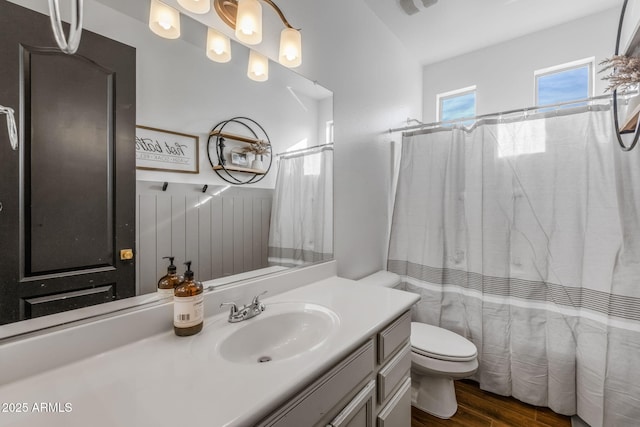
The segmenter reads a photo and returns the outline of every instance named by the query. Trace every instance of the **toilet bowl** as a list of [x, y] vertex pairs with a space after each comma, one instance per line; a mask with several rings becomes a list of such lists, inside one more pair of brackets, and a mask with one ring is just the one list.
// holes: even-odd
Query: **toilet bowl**
[[[412, 406], [440, 418], [447, 419], [454, 415], [457, 410], [457, 401], [453, 381], [467, 377], [475, 373], [478, 367], [477, 350], [474, 344], [465, 338], [451, 331], [435, 326], [417, 322], [411, 322], [411, 375], [412, 389], [411, 396]], [[396, 286], [400, 281], [398, 275], [385, 271], [380, 271], [364, 278], [358, 282], [369, 285], [391, 287]]]

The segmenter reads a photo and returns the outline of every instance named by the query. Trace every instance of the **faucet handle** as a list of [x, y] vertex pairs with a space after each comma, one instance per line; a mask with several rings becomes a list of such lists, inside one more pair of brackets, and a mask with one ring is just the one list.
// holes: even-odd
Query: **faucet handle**
[[252, 301], [252, 305], [256, 305], [260, 304], [259, 297], [266, 294], [268, 291], [266, 290], [262, 292], [254, 297]]
[[238, 313], [238, 309], [236, 303], [232, 302], [223, 302], [225, 303], [221, 303], [220, 306], [221, 307], [229, 305], [230, 307], [230, 316], [232, 316]]

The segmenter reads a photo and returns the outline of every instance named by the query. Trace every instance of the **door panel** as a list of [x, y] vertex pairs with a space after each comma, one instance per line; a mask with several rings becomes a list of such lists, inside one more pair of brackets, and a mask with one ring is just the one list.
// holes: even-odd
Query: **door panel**
[[[76, 270], [114, 264], [113, 213], [111, 172], [113, 145], [111, 129], [113, 96], [113, 73], [81, 57], [70, 57], [61, 52], [25, 47], [23, 51], [24, 64], [23, 87], [25, 140], [31, 141], [25, 148], [25, 157], [29, 170], [24, 177], [24, 187], [31, 190], [25, 197], [25, 275], [47, 274], [62, 270]], [[51, 70], [56, 72], [55, 84], [51, 84]]]
[[102, 286], [83, 290], [64, 292], [57, 294], [40, 297], [28, 298], [24, 299], [24, 310], [27, 318], [31, 318], [60, 312], [76, 308], [84, 307], [111, 301], [114, 297], [114, 286]]
[[135, 265], [133, 260], [119, 260], [119, 250], [135, 247], [135, 49], [85, 30], [77, 55], [62, 54], [55, 45], [48, 17], [5, 1], [0, 0], [0, 23], [3, 33], [0, 43], [0, 104], [14, 108], [20, 129], [20, 151], [15, 152], [10, 149], [6, 130], [0, 128], [0, 197], [3, 208], [0, 216], [0, 324], [135, 295]]

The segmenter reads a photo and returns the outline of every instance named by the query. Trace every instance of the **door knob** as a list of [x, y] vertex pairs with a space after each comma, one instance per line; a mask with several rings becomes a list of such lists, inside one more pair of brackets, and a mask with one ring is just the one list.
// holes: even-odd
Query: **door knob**
[[121, 249], [120, 252], [120, 259], [123, 260], [131, 260], [134, 258], [134, 254], [132, 249]]

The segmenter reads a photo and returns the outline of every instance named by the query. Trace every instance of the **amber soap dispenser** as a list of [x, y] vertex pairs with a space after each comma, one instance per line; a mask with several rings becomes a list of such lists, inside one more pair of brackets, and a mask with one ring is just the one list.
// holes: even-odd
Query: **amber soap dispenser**
[[183, 280], [183, 278], [177, 274], [177, 267], [173, 264], [176, 257], [170, 256], [168, 257], [163, 257], [163, 259], [170, 259], [170, 264], [167, 270], [167, 274], [160, 279], [158, 283], [157, 290], [158, 294], [161, 298], [174, 297], [174, 290]]
[[194, 274], [191, 268], [191, 260], [183, 263], [188, 267], [184, 274], [184, 280], [174, 289], [174, 331], [177, 336], [188, 336], [196, 334], [201, 331], [203, 327], [204, 313], [203, 307], [204, 303], [203, 287], [201, 283], [194, 280]]

